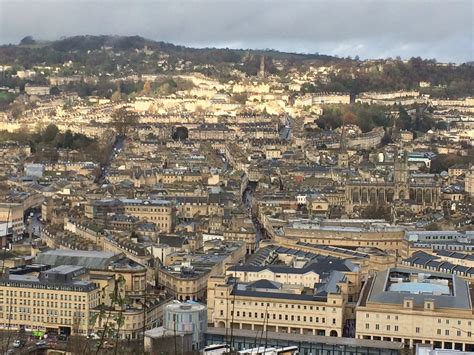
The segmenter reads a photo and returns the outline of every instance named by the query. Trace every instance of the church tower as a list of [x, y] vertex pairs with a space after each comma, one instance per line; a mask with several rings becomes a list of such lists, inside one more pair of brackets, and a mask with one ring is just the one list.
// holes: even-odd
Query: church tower
[[258, 76], [263, 79], [264, 77], [265, 79], [265, 56], [262, 55], [261, 57], [259, 73]]
[[466, 173], [465, 182], [465, 190], [468, 194], [471, 199], [474, 199], [474, 165], [470, 165], [469, 168], [467, 175]]
[[394, 166], [394, 181], [396, 193], [395, 195], [395, 199], [403, 200], [408, 198], [409, 191], [408, 184], [409, 177], [408, 168], [408, 154], [405, 150], [400, 154], [398, 150], [395, 155]]
[[338, 155], [338, 166], [341, 168], [348, 168], [349, 166], [349, 157], [347, 151], [347, 145], [345, 133], [345, 126], [343, 125], [342, 127], [340, 145], [340, 149]]

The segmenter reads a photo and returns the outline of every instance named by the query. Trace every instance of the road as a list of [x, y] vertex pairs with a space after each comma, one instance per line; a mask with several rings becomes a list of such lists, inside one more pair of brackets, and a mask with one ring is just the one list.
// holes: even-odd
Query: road
[[121, 136], [116, 136], [115, 140], [112, 146], [111, 152], [106, 162], [101, 164], [100, 168], [101, 170], [100, 175], [96, 177], [95, 181], [98, 185], [102, 185], [106, 180], [106, 179], [111, 163], [122, 149], [124, 144], [125, 137]]
[[28, 217], [25, 227], [29, 235], [34, 236], [38, 236], [39, 238], [42, 228], [42, 223], [40, 219], [41, 218], [41, 214], [39, 211], [35, 211], [33, 216], [32, 217]]
[[253, 197], [256, 187], [256, 183], [250, 182], [247, 187], [243, 194], [242, 201], [246, 208], [254, 226], [256, 233], [257, 238], [257, 242], [263, 239], [264, 235], [262, 232], [262, 227], [258, 219], [257, 213], [254, 209]]
[[285, 125], [280, 131], [280, 138], [285, 139], [283, 140], [289, 141], [291, 140], [292, 126], [292, 121], [290, 117], [288, 116], [286, 116], [286, 121]]

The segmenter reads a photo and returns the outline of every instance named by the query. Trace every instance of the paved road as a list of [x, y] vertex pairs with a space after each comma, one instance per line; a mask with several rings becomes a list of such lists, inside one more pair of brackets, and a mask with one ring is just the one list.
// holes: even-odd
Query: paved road
[[35, 236], [40, 236], [41, 231], [43, 226], [41, 220], [40, 221], [41, 215], [42, 214], [38, 211], [39, 212], [35, 212], [33, 216], [28, 218], [27, 222], [26, 227], [27, 232], [31, 235], [31, 234]]

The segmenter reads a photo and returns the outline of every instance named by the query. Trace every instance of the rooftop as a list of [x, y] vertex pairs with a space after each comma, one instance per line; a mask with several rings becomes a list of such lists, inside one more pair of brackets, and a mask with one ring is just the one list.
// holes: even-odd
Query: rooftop
[[382, 304], [393, 304], [402, 306], [405, 298], [409, 298], [413, 300], [414, 308], [418, 307], [423, 308], [426, 300], [433, 300], [436, 308], [450, 308], [466, 310], [472, 310], [471, 300], [470, 299], [468, 283], [456, 275], [435, 272], [425, 273], [410, 269], [400, 268], [390, 268], [377, 274], [372, 282], [371, 287], [366, 300], [361, 300], [362, 302]]

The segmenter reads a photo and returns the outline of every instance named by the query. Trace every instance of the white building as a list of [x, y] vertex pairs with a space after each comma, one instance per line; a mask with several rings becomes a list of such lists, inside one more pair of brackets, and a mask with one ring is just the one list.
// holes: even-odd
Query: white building
[[182, 333], [193, 332], [193, 342], [195, 350], [203, 347], [204, 343], [204, 333], [207, 328], [207, 306], [193, 301], [189, 301], [182, 303], [178, 301], [175, 301], [165, 306], [164, 317], [164, 329], [175, 331], [178, 333]]

